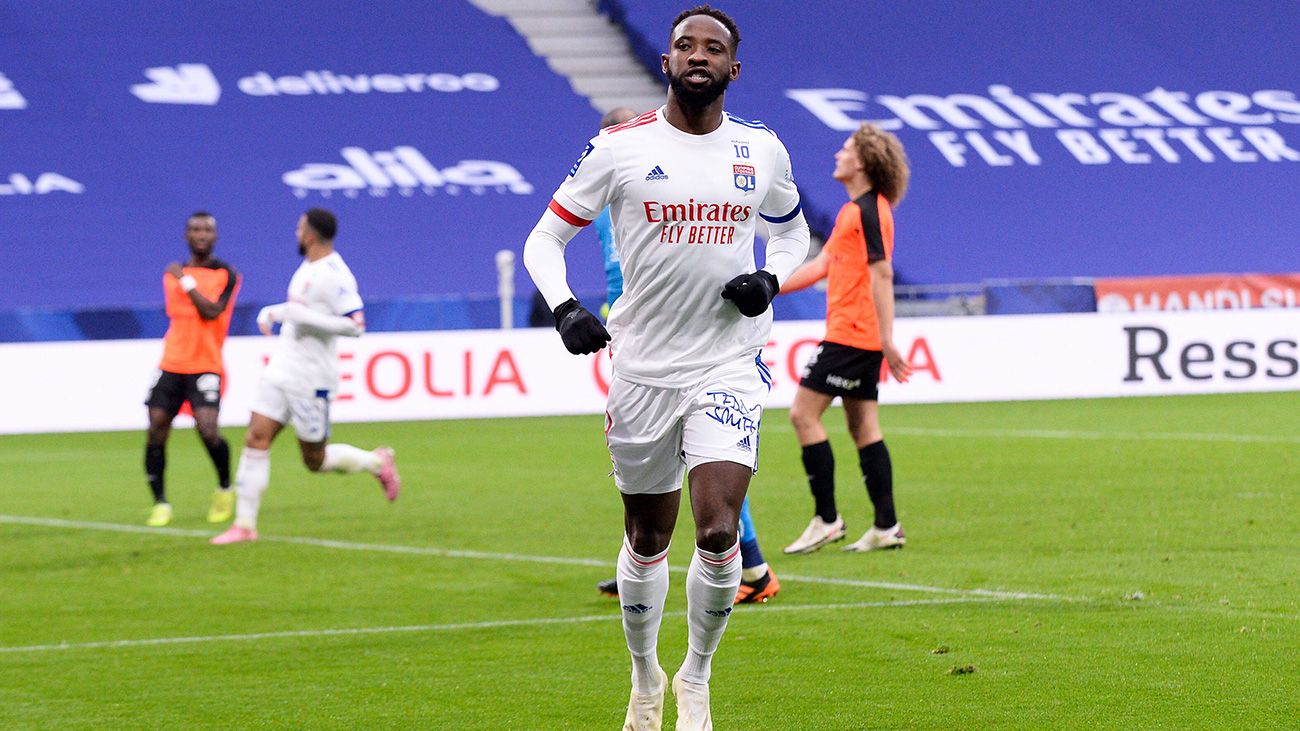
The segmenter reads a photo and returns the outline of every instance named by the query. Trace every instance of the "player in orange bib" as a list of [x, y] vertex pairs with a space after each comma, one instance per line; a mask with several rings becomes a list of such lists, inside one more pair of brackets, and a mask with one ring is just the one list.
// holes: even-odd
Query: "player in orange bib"
[[149, 424], [145, 457], [146, 473], [155, 503], [146, 525], [157, 527], [169, 524], [172, 518], [172, 509], [166, 498], [164, 480], [166, 445], [174, 419], [184, 403], [189, 402], [200, 437], [216, 468], [218, 483], [207, 518], [211, 522], [225, 521], [232, 514], [234, 497], [231, 491], [229, 446], [217, 428], [223, 377], [222, 346], [226, 338], [240, 278], [230, 265], [212, 256], [217, 236], [215, 218], [201, 210], [187, 218], [185, 237], [191, 254], [187, 264], [173, 262], [167, 266], [162, 280], [170, 324], [164, 339], [163, 354], [158, 373], [147, 400]]
[[859, 454], [859, 463], [875, 513], [873, 526], [856, 542], [845, 547], [845, 551], [865, 551], [903, 547], [906, 538], [894, 512], [892, 467], [879, 422], [877, 389], [883, 359], [899, 383], [907, 381], [913, 369], [893, 342], [894, 297], [893, 272], [894, 222], [892, 212], [905, 193], [910, 173], [907, 159], [898, 137], [870, 124], [863, 124], [836, 153], [833, 177], [844, 185], [849, 200], [839, 211], [832, 234], [817, 257], [800, 267], [781, 288], [782, 294], [804, 288], [827, 278], [827, 334], [806, 366], [789, 415], [802, 448], [802, 456], [817, 511], [804, 533], [784, 550], [787, 554], [810, 553], [845, 536], [845, 524], [837, 510], [834, 495], [834, 457], [821, 418], [836, 396], [842, 399], [849, 430]]

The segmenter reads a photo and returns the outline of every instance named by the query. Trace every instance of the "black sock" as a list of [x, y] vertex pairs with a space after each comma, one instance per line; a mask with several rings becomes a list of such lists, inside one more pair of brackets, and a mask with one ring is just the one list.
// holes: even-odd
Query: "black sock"
[[802, 459], [815, 502], [816, 513], [826, 523], [834, 522], [838, 515], [834, 493], [834, 456], [828, 440], [802, 447]]
[[874, 526], [883, 529], [891, 527], [897, 523], [893, 499], [892, 476], [892, 466], [888, 450], [883, 440], [866, 445], [859, 450], [859, 461], [868, 493], [875, 510]]
[[230, 486], [230, 451], [227, 441], [222, 437], [211, 443], [203, 442], [217, 471], [220, 487], [227, 490]]
[[146, 447], [144, 464], [148, 482], [154, 498], [155, 502], [166, 502], [164, 482], [164, 475], [166, 460], [165, 447], [148, 445]]

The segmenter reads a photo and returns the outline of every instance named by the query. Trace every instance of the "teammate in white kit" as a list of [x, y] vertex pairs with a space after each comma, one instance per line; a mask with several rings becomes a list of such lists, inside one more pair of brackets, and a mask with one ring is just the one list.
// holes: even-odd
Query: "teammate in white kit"
[[332, 243], [338, 227], [335, 216], [325, 209], [313, 208], [300, 217], [296, 230], [299, 252], [305, 259], [291, 279], [287, 302], [262, 308], [256, 321], [264, 335], [271, 335], [274, 324], [282, 323], [275, 349], [259, 383], [235, 481], [237, 497], [234, 524], [226, 531], [210, 540], [217, 545], [257, 540], [256, 523], [262, 495], [269, 484], [269, 448], [286, 423], [292, 423], [299, 441], [304, 464], [313, 472], [372, 473], [379, 481], [389, 501], [397, 499], [400, 485], [392, 448], [383, 447], [370, 451], [344, 444], [326, 444], [330, 432], [329, 405], [338, 388], [336, 337], [359, 337], [365, 330], [363, 306], [354, 277]]
[[[576, 354], [595, 353], [611, 340], [613, 376], [608, 399], [606, 431], [616, 484], [624, 501], [626, 536], [616, 570], [625, 635], [632, 658], [632, 690], [624, 729], [660, 729], [666, 677], [657, 660], [657, 638], [670, 578], [666, 558], [679, 507], [683, 474], [687, 474], [697, 542], [686, 580], [689, 650], [673, 681], [680, 729], [711, 729], [708, 686], [712, 658], [725, 629], [742, 574], [737, 532], [740, 507], [757, 464], [758, 428], [771, 380], [759, 352], [771, 333], [770, 302], [784, 279], [806, 258], [809, 239], [786, 150], [770, 129], [723, 112], [724, 90], [741, 70], [735, 56], [740, 37], [731, 17], [706, 5], [683, 12], [674, 20], [663, 68], [670, 82], [666, 106], [606, 130], [592, 139], [525, 243], [525, 264], [555, 315], [565, 348]], [[611, 209], [625, 288], [609, 314], [609, 331], [574, 298], [565, 278], [564, 248], [607, 204]], [[765, 266], [755, 273], [754, 230], [760, 214], [770, 225]]]

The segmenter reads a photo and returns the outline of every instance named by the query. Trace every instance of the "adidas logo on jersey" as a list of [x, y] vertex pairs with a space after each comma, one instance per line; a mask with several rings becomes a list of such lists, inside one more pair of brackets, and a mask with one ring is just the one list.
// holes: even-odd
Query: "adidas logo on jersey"
[[656, 165], [647, 175], [645, 178], [646, 181], [663, 180], [667, 180], [668, 176], [664, 172], [660, 166]]
[[746, 452], [751, 452], [753, 448], [750, 435], [747, 435], [741, 439], [735, 446], [739, 449]]

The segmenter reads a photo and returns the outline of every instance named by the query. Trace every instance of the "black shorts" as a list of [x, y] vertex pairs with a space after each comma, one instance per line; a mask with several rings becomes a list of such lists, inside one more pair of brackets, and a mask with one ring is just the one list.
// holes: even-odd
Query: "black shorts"
[[221, 394], [221, 375], [216, 373], [183, 374], [164, 371], [160, 371], [145, 403], [148, 407], [164, 409], [169, 415], [175, 416], [185, 401], [189, 401], [192, 409], [205, 408], [219, 409]]
[[800, 385], [828, 396], [874, 401], [878, 400], [878, 386], [883, 356], [882, 351], [860, 349], [826, 341], [822, 341], [804, 368]]

